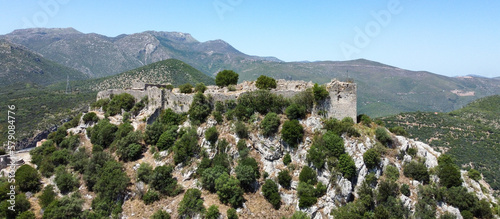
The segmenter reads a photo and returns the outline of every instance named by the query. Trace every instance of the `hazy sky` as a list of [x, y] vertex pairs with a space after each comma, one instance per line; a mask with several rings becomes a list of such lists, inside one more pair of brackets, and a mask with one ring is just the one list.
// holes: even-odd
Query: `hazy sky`
[[424, 70], [450, 76], [475, 74], [493, 77], [500, 76], [500, 1], [387, 1], [308, 1], [304, 0], [286, 1], [242, 0], [152, 0], [135, 1], [115, 0], [98, 1], [68, 0], [0, 0], [0, 34], [5, 34], [17, 29], [32, 27], [72, 27], [84, 33], [97, 33], [109, 36], [116, 36], [123, 33], [129, 34], [148, 30], [165, 31], [175, 31], [189, 33], [199, 41], [223, 39], [245, 54], [264, 56], [274, 56], [285, 61], [346, 60], [364, 58], [411, 70]]

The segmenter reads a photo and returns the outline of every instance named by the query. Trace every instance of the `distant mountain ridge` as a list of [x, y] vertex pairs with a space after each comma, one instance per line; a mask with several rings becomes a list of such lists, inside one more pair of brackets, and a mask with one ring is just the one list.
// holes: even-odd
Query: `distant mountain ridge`
[[457, 109], [478, 98], [500, 93], [500, 80], [488, 78], [470, 77], [448, 77], [423, 71], [411, 71], [363, 59], [347, 61], [285, 62], [273, 57], [261, 57], [246, 55], [222, 40], [199, 42], [188, 33], [148, 31], [140, 33], [110, 37], [92, 33], [85, 34], [71, 28], [60, 29], [31, 29], [17, 30], [1, 37], [23, 45], [47, 58], [69, 67], [75, 68], [93, 77], [100, 77], [113, 75], [163, 60], [173, 58], [178, 59], [212, 77], [218, 72], [224, 69], [231, 69], [240, 74], [239, 81], [254, 80], [261, 75], [265, 75], [280, 79], [312, 81], [320, 84], [328, 82], [334, 78], [341, 80], [352, 80], [358, 84], [358, 112], [376, 117], [414, 111], [431, 111], [444, 112]]
[[[165, 32], [149, 31], [127, 35], [123, 34], [116, 37], [109, 37], [93, 33], [87, 34], [82, 33], [72, 28], [33, 28], [14, 31], [2, 37], [32, 49], [50, 59], [83, 72], [93, 77], [100, 77], [112, 75], [169, 58], [176, 58], [184, 61], [193, 60], [189, 64], [205, 72], [215, 73], [220, 69], [215, 66], [225, 62], [230, 62], [241, 59], [271, 61], [281, 61], [275, 58], [251, 56], [242, 53], [227, 43], [221, 40], [216, 40], [204, 42], [199, 42], [189, 34], [176, 32]], [[218, 68], [214, 72], [213, 68]]]
[[18, 83], [24, 84], [27, 83], [35, 83], [41, 85], [48, 85], [54, 83], [65, 81], [69, 78], [71, 80], [77, 80], [88, 79], [88, 76], [71, 68], [66, 67], [45, 58], [38, 54], [32, 52], [28, 49], [22, 46], [14, 44], [6, 40], [0, 40], [0, 86], [5, 86]]

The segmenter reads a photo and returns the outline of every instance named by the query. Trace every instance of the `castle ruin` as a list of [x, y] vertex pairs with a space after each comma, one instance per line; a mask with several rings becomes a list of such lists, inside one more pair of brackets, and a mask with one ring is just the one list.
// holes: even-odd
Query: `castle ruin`
[[[148, 110], [152, 112], [169, 108], [178, 113], [186, 112], [189, 110], [194, 94], [185, 94], [180, 92], [178, 88], [174, 88], [173, 90], [165, 89], [165, 85], [148, 84], [140, 82], [134, 82], [131, 89], [111, 89], [99, 92], [97, 95], [97, 100], [109, 98], [113, 95], [124, 93], [129, 93], [138, 101], [147, 95], [148, 99]], [[321, 114], [328, 117], [332, 117], [340, 120], [346, 117], [350, 117], [356, 122], [357, 110], [357, 89], [355, 83], [343, 82], [334, 79], [325, 85], [326, 89], [329, 93], [329, 97], [322, 103], [313, 109], [313, 115], [317, 115]], [[236, 85], [234, 90], [230, 90], [226, 87], [208, 86], [204, 94], [211, 96], [214, 102], [218, 101], [237, 100], [241, 94], [254, 91], [259, 89], [255, 85], [255, 81], [246, 81]], [[313, 87], [315, 83], [302, 81], [289, 81], [281, 79], [277, 81], [277, 88], [269, 90], [274, 94], [281, 95], [286, 98], [290, 98], [302, 91]]]

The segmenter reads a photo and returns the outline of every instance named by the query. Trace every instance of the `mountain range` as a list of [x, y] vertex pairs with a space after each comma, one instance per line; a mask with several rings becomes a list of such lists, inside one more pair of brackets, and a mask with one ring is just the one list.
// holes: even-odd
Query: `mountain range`
[[325, 83], [334, 78], [342, 80], [352, 80], [358, 84], [358, 111], [375, 117], [413, 111], [431, 111], [444, 112], [457, 109], [478, 98], [500, 93], [500, 80], [480, 77], [448, 77], [424, 71], [411, 71], [364, 59], [348, 61], [290, 62], [285, 62], [273, 57], [261, 57], [246, 55], [222, 40], [199, 42], [188, 33], [148, 31], [134, 34], [109, 37], [93, 33], [85, 34], [71, 28], [47, 29], [34, 28], [18, 30], [0, 37], [22, 45], [58, 63], [78, 70], [91, 77], [110, 76], [162, 60], [173, 58], [183, 61], [211, 77], [223, 69], [231, 69], [239, 73], [239, 81], [253, 80], [262, 75], [291, 80], [301, 80]]

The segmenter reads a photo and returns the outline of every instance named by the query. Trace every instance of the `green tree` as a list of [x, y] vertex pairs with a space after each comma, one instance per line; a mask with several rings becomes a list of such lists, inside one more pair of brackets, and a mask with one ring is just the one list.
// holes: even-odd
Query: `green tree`
[[227, 215], [228, 219], [237, 219], [239, 218], [235, 209], [233, 208], [229, 208], [227, 211]]
[[283, 158], [283, 161], [284, 165], [288, 166], [288, 163], [289, 165], [292, 161], [291, 156], [289, 153], [286, 153]]
[[159, 210], [155, 212], [150, 218], [151, 219], [171, 219], [171, 217], [169, 213], [163, 210]]
[[403, 173], [406, 177], [410, 177], [414, 179], [422, 182], [425, 184], [429, 183], [429, 173], [425, 164], [416, 162], [414, 161], [409, 162], [411, 163], [406, 163], [403, 167], [404, 170]]
[[286, 189], [290, 189], [292, 178], [289, 171], [285, 169], [286, 170], [281, 170], [278, 174], [278, 180], [279, 184], [285, 188]]
[[339, 157], [343, 154], [345, 153], [344, 142], [342, 138], [333, 132], [331, 131], [327, 131], [322, 137], [322, 139], [328, 152], [330, 155], [338, 158]]
[[369, 149], [363, 154], [363, 160], [367, 168], [370, 169], [374, 168], [378, 166], [380, 162], [380, 154], [373, 148]]
[[153, 175], [153, 170], [152, 166], [148, 163], [144, 162], [145, 163], [141, 163], [138, 169], [136, 174], [137, 178], [138, 181], [142, 181], [146, 183], [149, 183], [151, 179], [152, 173]]
[[196, 123], [203, 123], [210, 114], [212, 110], [211, 104], [209, 99], [204, 95], [201, 93], [196, 93], [194, 96], [188, 112], [190, 120]]
[[202, 187], [213, 193], [214, 192], [216, 192], [215, 186], [215, 182], [223, 173], [227, 173], [227, 169], [225, 167], [218, 165], [215, 166], [210, 168], [205, 169], [202, 174], [201, 181]]
[[205, 211], [205, 209], [203, 205], [203, 200], [201, 197], [201, 191], [197, 189], [193, 188], [187, 190], [182, 200], [179, 204], [178, 212], [179, 216], [190, 218], [191, 218]]
[[326, 154], [324, 148], [320, 145], [315, 142], [310, 148], [308, 151], [307, 157], [306, 157], [308, 162], [312, 163], [316, 168], [321, 169], [325, 166], [324, 165], [326, 158]]
[[180, 84], [179, 89], [181, 93], [185, 93], [188, 94], [194, 92], [192, 91], [193, 87], [190, 83], [186, 83], [186, 84], [181, 85]]
[[349, 179], [355, 176], [356, 174], [356, 167], [353, 159], [347, 154], [341, 154], [339, 158], [339, 167], [340, 171], [343, 175], [345, 178]]
[[114, 95], [111, 99], [105, 110], [108, 113], [112, 116], [121, 113], [122, 108], [125, 111], [130, 111], [135, 104], [135, 99], [131, 94], [125, 93], [121, 93], [123, 94]]
[[197, 83], [195, 86], [195, 91], [198, 92], [204, 93], [207, 88], [203, 82], [199, 82], [201, 83]]
[[262, 130], [262, 134], [266, 136], [269, 136], [277, 132], [280, 124], [280, 120], [277, 114], [273, 112], [268, 112], [262, 121], [260, 125], [260, 127]]
[[220, 201], [225, 204], [229, 203], [233, 207], [240, 207], [243, 202], [243, 190], [240, 186], [240, 184], [239, 180], [233, 177], [230, 177], [227, 173], [223, 173], [215, 182], [215, 187]]
[[39, 175], [37, 170], [30, 166], [31, 165], [24, 164], [16, 170], [15, 177], [15, 181], [20, 190], [24, 192], [29, 192], [27, 191], [35, 192], [39, 191], [41, 183], [40, 182], [40, 175]]
[[106, 148], [114, 141], [115, 137], [115, 132], [116, 132], [118, 128], [114, 125], [110, 123], [108, 119], [104, 119], [102, 120], [101, 120], [91, 129], [90, 134], [90, 138], [92, 143], [95, 144], [100, 145]]
[[197, 143], [198, 141], [198, 136], [195, 129], [191, 128], [190, 128], [175, 142], [173, 150], [174, 152], [174, 160], [175, 164], [178, 164], [187, 161], [193, 156], [198, 153], [200, 149]]
[[39, 199], [39, 203], [42, 208], [45, 208], [51, 203], [55, 200], [56, 194], [52, 185], [47, 185], [43, 190], [42, 194], [38, 197]]
[[124, 193], [130, 181], [126, 173], [123, 168], [122, 164], [116, 161], [112, 160], [113, 161], [107, 161], [99, 172], [99, 175], [93, 190], [100, 196], [105, 199], [109, 199], [114, 200], [122, 194]]
[[235, 85], [237, 84], [239, 76], [238, 74], [231, 70], [225, 70], [218, 72], [215, 79], [215, 82], [217, 86], [224, 87], [232, 84]]
[[70, 151], [67, 149], [61, 149], [52, 153], [52, 154], [50, 157], [50, 159], [54, 165], [55, 166], [64, 165], [68, 164], [70, 159], [71, 159], [71, 151]]
[[284, 122], [282, 130], [282, 137], [285, 142], [292, 147], [296, 147], [302, 140], [304, 132], [303, 128], [297, 120], [290, 120], [285, 122]]
[[219, 132], [218, 132], [216, 127], [214, 125], [206, 130], [205, 135], [206, 140], [210, 142], [212, 144], [210, 145], [215, 145], [216, 141], [218, 140]]
[[154, 169], [154, 170], [150, 180], [151, 180], [151, 185], [155, 190], [160, 191], [160, 192], [169, 196], [175, 196], [181, 192], [181, 188], [177, 184], [177, 180], [172, 177], [173, 167], [171, 166], [159, 166]]
[[276, 88], [277, 84], [275, 79], [264, 75], [262, 75], [258, 77], [256, 81], [256, 87], [260, 89], [267, 89]]
[[458, 167], [455, 165], [451, 156], [446, 154], [442, 154], [438, 159], [438, 176], [440, 179], [440, 185], [444, 186], [448, 188], [455, 186], [461, 186], [462, 182], [461, 175]]
[[380, 127], [378, 128], [377, 128], [375, 132], [376, 136], [376, 139], [380, 141], [383, 144], [387, 146], [392, 143], [392, 139], [390, 135], [387, 132], [385, 128]]
[[252, 167], [247, 165], [243, 165], [239, 164], [235, 169], [237, 179], [240, 181], [241, 185], [241, 187], [245, 189], [247, 191], [251, 191], [252, 189], [252, 185], [256, 180], [256, 175]]
[[43, 218], [52, 219], [57, 219], [78, 218], [82, 218], [82, 206], [84, 202], [78, 195], [73, 195], [71, 196], [66, 196], [60, 199], [52, 202], [44, 211]]
[[293, 103], [291, 105], [286, 108], [285, 113], [290, 120], [297, 119], [301, 119], [305, 118], [306, 114], [306, 107]]
[[482, 179], [481, 173], [475, 169], [470, 169], [468, 172], [468, 176], [472, 179], [478, 181]]
[[293, 215], [289, 218], [292, 219], [310, 219], [310, 218], [305, 212], [299, 211], [295, 211]]
[[328, 97], [330, 95], [324, 86], [319, 86], [316, 82], [313, 87], [313, 92], [315, 101], [318, 102], [322, 101]]
[[147, 205], [151, 204], [160, 199], [159, 193], [151, 189], [149, 189], [142, 197], [142, 199], [146, 205]]
[[398, 168], [392, 165], [389, 165], [385, 167], [384, 174], [388, 180], [392, 181], [394, 182], [398, 180], [400, 175]]
[[181, 122], [183, 119], [184, 118], [180, 115], [174, 112], [171, 108], [168, 108], [162, 112], [160, 116], [160, 122], [166, 125], [171, 126], [178, 126]]
[[168, 126], [167, 130], [161, 134], [161, 135], [156, 145], [159, 151], [162, 151], [170, 149], [174, 144], [177, 139], [178, 132], [177, 134], [177, 132], [178, 126], [174, 125], [170, 125], [172, 126]]
[[205, 213], [205, 218], [208, 219], [218, 219], [220, 217], [220, 213], [218, 208], [219, 207], [215, 205], [211, 205], [207, 210], [206, 215]]
[[95, 112], [88, 112], [90, 113], [86, 113], [83, 117], [83, 121], [86, 123], [93, 122], [95, 123], [99, 121], [99, 119]]
[[280, 196], [277, 184], [272, 180], [271, 179], [267, 179], [262, 187], [262, 191], [264, 196], [268, 201], [268, 202], [272, 204], [275, 209], [279, 209], [281, 202], [281, 196]]
[[308, 183], [301, 181], [300, 180], [297, 190], [298, 195], [299, 199], [299, 208], [307, 208], [313, 205], [317, 202], [316, 192], [314, 186]]
[[317, 175], [315, 171], [311, 168], [307, 166], [304, 166], [301, 171], [299, 175], [299, 180], [300, 182], [304, 182], [309, 184], [314, 185], [317, 183]]
[[57, 186], [63, 195], [67, 193], [75, 190], [79, 184], [77, 179], [70, 173], [69, 173], [63, 168], [58, 168], [57, 172], [56, 170], [56, 174], [55, 181]]
[[18, 219], [34, 219], [36, 218], [34, 213], [30, 211], [25, 211], [21, 213], [15, 218]]
[[146, 143], [147, 144], [152, 145], [156, 145], [157, 144], [160, 137], [165, 131], [166, 127], [165, 125], [157, 121], [156, 121], [149, 125], [147, 126], [145, 131], [144, 134], [144, 140]]

